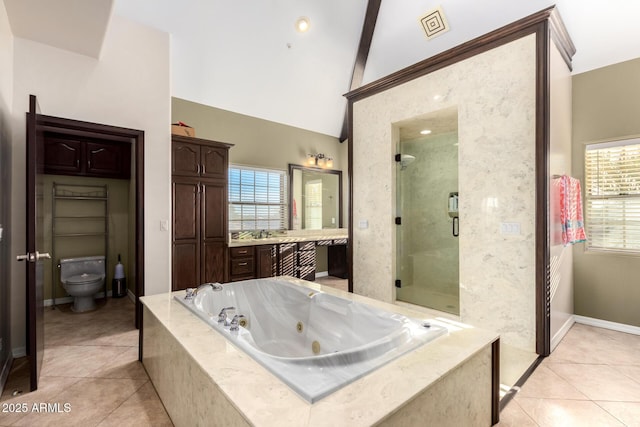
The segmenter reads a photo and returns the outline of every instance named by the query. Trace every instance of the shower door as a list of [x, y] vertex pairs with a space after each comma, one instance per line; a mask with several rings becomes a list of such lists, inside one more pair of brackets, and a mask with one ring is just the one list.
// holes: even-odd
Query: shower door
[[459, 311], [459, 242], [460, 226], [458, 214], [458, 154], [457, 131], [414, 139], [400, 140], [397, 167], [397, 226], [396, 233], [397, 299], [406, 302], [458, 315]]

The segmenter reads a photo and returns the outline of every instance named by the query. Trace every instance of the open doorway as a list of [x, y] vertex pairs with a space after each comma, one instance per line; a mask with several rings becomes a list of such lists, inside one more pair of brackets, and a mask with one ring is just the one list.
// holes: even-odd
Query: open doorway
[[[113, 277], [105, 266], [114, 255], [108, 251], [108, 243], [112, 238], [107, 229], [113, 218], [109, 208], [108, 183], [85, 183], [82, 178], [127, 178], [129, 184], [125, 186], [125, 195], [126, 214], [132, 225], [123, 234], [132, 236], [127, 246], [131, 248], [132, 301], [128, 307], [132, 349], [140, 360], [139, 335], [136, 329], [141, 324], [139, 296], [144, 295], [144, 257], [143, 234], [144, 202], [144, 131], [136, 130], [43, 115], [38, 112], [36, 96], [31, 96], [27, 122], [27, 254], [18, 256], [18, 260], [27, 261], [27, 350], [31, 391], [37, 389], [45, 351], [45, 271], [44, 260], [53, 263], [49, 280], [49, 304], [55, 306], [57, 266], [64, 264], [54, 244], [58, 231], [53, 224], [59, 219], [72, 226], [59, 234], [65, 237], [102, 237], [102, 255], [84, 258], [83, 262], [91, 260], [93, 270], [70, 272], [69, 279], [63, 281], [65, 285], [74, 284], [73, 294], [68, 286], [64, 286], [66, 293], [73, 296], [74, 308], [78, 300], [89, 300], [90, 306], [81, 303], [83, 319], [69, 317], [67, 331], [71, 332], [95, 317], [86, 314], [96, 308], [93, 301], [98, 289], [94, 289], [95, 282], [101, 282], [103, 301], [107, 301], [107, 277]], [[100, 215], [83, 207], [69, 206], [54, 220], [56, 200], [76, 203], [99, 202]], [[47, 208], [44, 197], [47, 175], [59, 175], [70, 181], [63, 183], [49, 182], [54, 190]], [[97, 222], [104, 224], [99, 232], [88, 228], [69, 232], [80, 223]], [[87, 243], [69, 244], [66, 250], [82, 252], [81, 247]], [[97, 335], [105, 335], [108, 329], [98, 328]], [[73, 337], [74, 342], [82, 341], [86, 336]], [[101, 271], [94, 271], [94, 264], [101, 264]], [[95, 192], [89, 188], [103, 187], [103, 191]], [[51, 157], [46, 153], [51, 142]], [[45, 235], [51, 238], [47, 247]], [[66, 187], [58, 193], [55, 188]], [[53, 323], [61, 323], [59, 318]], [[64, 356], [57, 359], [68, 359]]]

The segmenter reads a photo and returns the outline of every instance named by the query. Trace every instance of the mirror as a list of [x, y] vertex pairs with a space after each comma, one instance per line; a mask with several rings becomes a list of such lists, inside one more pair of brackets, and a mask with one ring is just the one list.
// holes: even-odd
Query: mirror
[[337, 228], [342, 228], [342, 171], [326, 169], [289, 164], [289, 227], [294, 230], [313, 230]]

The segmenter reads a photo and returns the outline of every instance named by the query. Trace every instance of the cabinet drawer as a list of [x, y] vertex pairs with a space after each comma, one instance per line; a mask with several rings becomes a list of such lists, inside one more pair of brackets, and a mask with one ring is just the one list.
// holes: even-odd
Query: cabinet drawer
[[231, 259], [231, 265], [230, 272], [232, 276], [241, 275], [252, 275], [254, 271], [254, 258], [239, 258], [237, 259]]
[[230, 248], [230, 257], [233, 258], [242, 258], [253, 257], [254, 255], [254, 248], [251, 246], [247, 246], [243, 247], [234, 247]]
[[321, 240], [316, 242], [316, 244], [319, 246], [330, 246], [334, 243], [333, 242], [332, 240]]
[[334, 245], [347, 245], [348, 241], [348, 239], [335, 239], [333, 242]]
[[315, 242], [301, 242], [303, 243], [298, 243], [298, 250], [301, 251], [310, 251], [315, 249]]

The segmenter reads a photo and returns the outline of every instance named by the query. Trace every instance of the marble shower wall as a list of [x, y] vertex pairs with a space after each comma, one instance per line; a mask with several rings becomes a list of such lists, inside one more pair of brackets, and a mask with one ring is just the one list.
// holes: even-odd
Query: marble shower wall
[[[354, 103], [353, 108], [353, 266], [354, 292], [388, 302], [395, 302], [394, 281], [396, 277], [395, 170], [394, 156], [399, 136], [395, 123], [433, 111], [453, 107], [458, 107], [460, 223], [460, 315], [463, 322], [500, 333], [503, 342], [530, 351], [535, 349], [535, 97], [536, 40], [534, 35], [529, 35]], [[502, 223], [516, 224], [517, 234], [502, 234]]]

